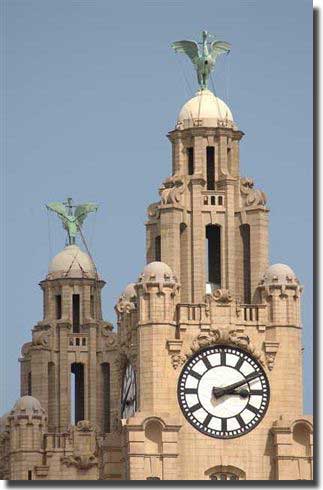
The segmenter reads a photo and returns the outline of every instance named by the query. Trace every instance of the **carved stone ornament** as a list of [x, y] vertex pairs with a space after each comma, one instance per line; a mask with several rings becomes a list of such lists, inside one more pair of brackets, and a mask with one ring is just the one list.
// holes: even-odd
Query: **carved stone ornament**
[[49, 348], [50, 344], [50, 338], [52, 334], [52, 330], [50, 325], [38, 325], [36, 326], [35, 326], [32, 332], [32, 347], [41, 348], [46, 347], [44, 348]]
[[92, 425], [90, 421], [86, 420], [82, 420], [77, 423], [76, 430], [83, 432], [90, 432], [95, 430], [94, 426]]
[[30, 350], [32, 346], [32, 342], [26, 342], [28, 343], [24, 343], [21, 349], [21, 356], [26, 358], [30, 356]]
[[147, 214], [149, 218], [153, 218], [158, 219], [160, 215], [160, 211], [159, 208], [160, 202], [156, 202], [151, 204], [150, 204], [147, 209]]
[[115, 307], [117, 313], [121, 314], [125, 313], [129, 313], [134, 310], [136, 309], [136, 304], [132, 301], [127, 300], [124, 296], [121, 296], [118, 300], [118, 301]]
[[109, 322], [102, 322], [101, 325], [101, 334], [104, 336], [109, 336], [111, 333], [113, 329], [113, 325]]
[[266, 360], [266, 363], [269, 370], [272, 370], [274, 367], [276, 356], [279, 346], [279, 342], [277, 341], [264, 341], [264, 348]]
[[267, 201], [267, 197], [265, 193], [258, 189], [254, 189], [254, 182], [252, 178], [246, 177], [240, 179], [240, 191], [244, 199], [244, 203], [245, 207], [254, 206], [265, 206]]
[[185, 181], [184, 176], [176, 175], [169, 177], [164, 181], [159, 190], [159, 192], [161, 199], [161, 205], [174, 204], [179, 204], [181, 201], [181, 196], [185, 189]]
[[79, 451], [75, 451], [73, 454], [66, 457], [62, 457], [61, 459], [62, 463], [66, 464], [68, 466], [74, 465], [79, 469], [83, 470], [87, 470], [94, 466], [98, 464], [98, 462], [97, 458], [94, 453], [80, 453]]
[[265, 365], [265, 361], [262, 352], [257, 349], [251, 342], [248, 336], [238, 334], [235, 330], [231, 330], [227, 328], [215, 328], [206, 333], [207, 332], [199, 334], [193, 341], [189, 349], [184, 354], [176, 354], [177, 357], [173, 363], [172, 355], [171, 361], [175, 370], [180, 366], [196, 352], [197, 352], [204, 348], [218, 344], [223, 344], [236, 346], [243, 349], [249, 353], [263, 365]]
[[222, 303], [228, 303], [232, 302], [233, 298], [233, 297], [228, 289], [216, 289], [213, 293], [213, 297], [215, 301]]

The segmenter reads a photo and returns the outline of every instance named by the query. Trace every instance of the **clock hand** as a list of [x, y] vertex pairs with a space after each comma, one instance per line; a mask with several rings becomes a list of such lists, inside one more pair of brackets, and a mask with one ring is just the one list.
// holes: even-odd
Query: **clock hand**
[[248, 377], [248, 378], [241, 381], [239, 381], [230, 385], [226, 387], [216, 388], [215, 386], [212, 391], [212, 392], [216, 399], [226, 394], [230, 394], [231, 391], [245, 384], [261, 375], [261, 373], [259, 372], [255, 372], [255, 373], [249, 376]]
[[129, 386], [126, 392], [122, 405], [121, 411], [121, 415], [122, 415], [125, 407], [126, 406], [127, 398], [128, 395], [131, 387], [131, 384], [129, 384]]

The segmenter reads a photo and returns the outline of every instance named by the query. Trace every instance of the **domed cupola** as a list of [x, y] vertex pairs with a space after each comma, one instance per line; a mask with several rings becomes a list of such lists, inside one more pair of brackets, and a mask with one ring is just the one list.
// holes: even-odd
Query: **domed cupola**
[[95, 266], [91, 257], [80, 249], [76, 244], [67, 246], [53, 258], [49, 265], [47, 279], [67, 278], [96, 278], [97, 275]]

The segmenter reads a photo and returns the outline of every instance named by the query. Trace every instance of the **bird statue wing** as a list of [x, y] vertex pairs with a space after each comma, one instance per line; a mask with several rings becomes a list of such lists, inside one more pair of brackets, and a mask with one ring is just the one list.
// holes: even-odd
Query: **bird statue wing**
[[175, 51], [176, 52], [180, 52], [185, 53], [195, 65], [199, 58], [199, 50], [198, 45], [195, 41], [191, 41], [183, 40], [181, 41], [173, 42], [171, 46]]
[[77, 218], [77, 222], [80, 227], [83, 223], [87, 215], [91, 212], [96, 212], [98, 208], [98, 205], [91, 203], [88, 203], [77, 206], [75, 212], [75, 217]]
[[64, 204], [59, 202], [53, 202], [46, 205], [46, 208], [58, 214], [58, 216], [62, 219], [63, 223], [63, 226], [66, 226], [68, 222], [68, 216], [66, 208]]
[[210, 54], [214, 60], [218, 55], [222, 54], [230, 52], [231, 46], [230, 44], [224, 41], [215, 41], [211, 43], [210, 50]]

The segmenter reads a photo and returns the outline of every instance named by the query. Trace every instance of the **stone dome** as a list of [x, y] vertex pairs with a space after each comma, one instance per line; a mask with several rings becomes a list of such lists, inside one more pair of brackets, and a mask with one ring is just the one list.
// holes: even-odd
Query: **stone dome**
[[[233, 117], [230, 109], [221, 99], [217, 97], [209, 90], [205, 89], [206, 90], [199, 90], [193, 98], [186, 102], [180, 111], [177, 122], [176, 129], [184, 129], [196, 126], [217, 127], [235, 127]], [[198, 124], [196, 122], [196, 120], [202, 121]]]
[[158, 283], [163, 282], [177, 282], [176, 278], [174, 275], [172, 270], [166, 263], [158, 261], [154, 261], [146, 265], [142, 273], [139, 278], [139, 282], [154, 282]]
[[122, 297], [128, 301], [131, 301], [137, 295], [135, 289], [135, 284], [133, 283], [129, 283], [124, 290], [122, 294]]
[[27, 395], [18, 399], [15, 404], [13, 408], [13, 412], [26, 413], [32, 413], [34, 412], [41, 413], [44, 411], [43, 410], [39, 401], [39, 400], [31, 396]]
[[62, 277], [85, 278], [83, 277], [95, 278], [96, 274], [95, 267], [91, 258], [76, 245], [70, 245], [65, 247], [62, 251], [53, 258], [49, 265], [47, 278], [52, 279]]
[[293, 270], [287, 265], [278, 263], [270, 266], [264, 274], [261, 281], [261, 284], [268, 285], [291, 285], [300, 284]]

